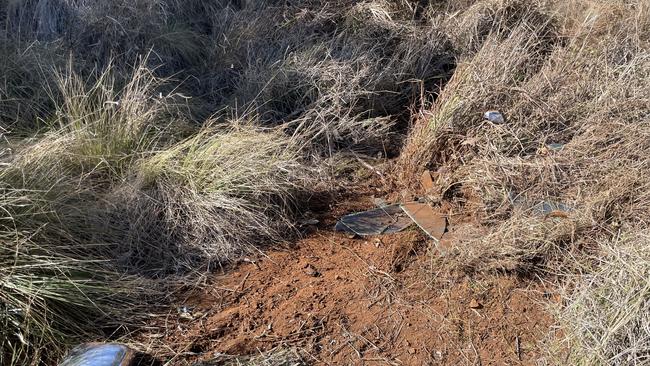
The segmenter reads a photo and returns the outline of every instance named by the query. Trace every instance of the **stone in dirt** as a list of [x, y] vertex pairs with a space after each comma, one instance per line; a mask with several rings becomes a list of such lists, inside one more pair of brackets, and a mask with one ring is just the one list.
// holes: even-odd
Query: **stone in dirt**
[[482, 309], [483, 307], [483, 306], [478, 300], [474, 299], [473, 298], [470, 302], [469, 307], [472, 309]]

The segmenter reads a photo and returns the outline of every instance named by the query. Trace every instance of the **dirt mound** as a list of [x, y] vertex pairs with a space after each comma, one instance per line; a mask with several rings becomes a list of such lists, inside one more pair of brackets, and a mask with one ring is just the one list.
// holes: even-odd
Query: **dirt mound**
[[[307, 362], [318, 364], [388, 364], [393, 365], [450, 364], [533, 364], [545, 354], [539, 348], [539, 340], [548, 335], [553, 319], [544, 309], [544, 303], [553, 295], [544, 291], [543, 285], [507, 276], [460, 278], [438, 272], [429, 266], [431, 255], [439, 255], [436, 243], [425, 238], [415, 226], [399, 234], [370, 238], [351, 238], [332, 231], [333, 217], [324, 219], [316, 231], [290, 249], [271, 252], [258, 262], [246, 262], [213, 281], [202, 294], [193, 294], [187, 302], [192, 316], [176, 320], [175, 330], [167, 339], [172, 348], [184, 349], [192, 355], [190, 359], [212, 360], [223, 354], [238, 355], [253, 354], [279, 347], [295, 347], [305, 352]], [[450, 229], [443, 239], [442, 247], [461, 246], [470, 236], [479, 236], [483, 233], [477, 225], [449, 217]], [[355, 203], [336, 208], [335, 214], [362, 208], [363, 204]]]

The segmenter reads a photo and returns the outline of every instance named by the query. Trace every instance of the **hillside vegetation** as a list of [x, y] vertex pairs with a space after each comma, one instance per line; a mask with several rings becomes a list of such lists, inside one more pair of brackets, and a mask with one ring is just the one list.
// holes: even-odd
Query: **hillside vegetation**
[[[489, 234], [459, 250], [431, 259], [448, 272], [471, 276], [502, 272], [543, 280], [564, 289], [561, 304], [554, 307], [562, 335], [547, 347], [560, 364], [640, 365], [650, 363], [650, 244], [647, 219], [650, 213], [650, 4], [646, 1], [567, 0], [316, 1], [126, 0], [0, 0], [0, 309], [0, 365], [54, 364], [73, 343], [127, 335], [143, 326], [178, 285], [200, 284], [206, 273], [298, 236], [297, 218], [348, 181], [341, 172], [351, 153], [362, 160], [387, 159], [386, 185], [395, 191], [416, 190], [423, 171], [441, 171], [440, 195], [458, 203], [456, 210], [476, 210]], [[539, 204], [569, 208], [559, 217], [540, 219]], [[504, 125], [483, 121], [483, 112], [496, 109], [505, 115]]]

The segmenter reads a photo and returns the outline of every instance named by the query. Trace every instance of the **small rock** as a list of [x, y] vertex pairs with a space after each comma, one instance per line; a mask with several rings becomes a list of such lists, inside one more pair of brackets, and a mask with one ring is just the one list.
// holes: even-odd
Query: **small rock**
[[191, 314], [187, 313], [182, 313], [179, 315], [179, 319], [191, 321], [192, 320], [194, 320], [194, 318]]
[[495, 124], [503, 124], [505, 123], [505, 119], [501, 112], [493, 110], [494, 111], [488, 111], [484, 113], [484, 118], [489, 121]]
[[483, 307], [483, 306], [480, 302], [475, 299], [472, 299], [470, 302], [469, 307], [473, 309], [482, 309]]
[[318, 277], [321, 275], [319, 271], [312, 265], [311, 264], [307, 264], [305, 267], [305, 273], [310, 276], [314, 277]]
[[415, 348], [411, 347], [409, 348], [408, 348], [407, 352], [412, 355], [415, 354], [416, 354], [417, 350]]

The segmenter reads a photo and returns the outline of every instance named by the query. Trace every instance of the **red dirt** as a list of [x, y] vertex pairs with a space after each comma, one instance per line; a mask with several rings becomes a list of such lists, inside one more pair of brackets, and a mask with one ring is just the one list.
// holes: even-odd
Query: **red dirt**
[[[354, 203], [335, 208], [316, 231], [287, 250], [274, 250], [255, 263], [242, 263], [226, 274], [213, 279], [205, 292], [186, 301], [194, 314], [195, 320], [175, 319], [176, 330], [166, 341], [173, 349], [184, 349], [206, 360], [216, 353], [241, 355], [252, 354], [280, 346], [300, 348], [315, 364], [414, 365], [432, 364], [533, 365], [543, 354], [537, 343], [549, 334], [553, 321], [543, 306], [549, 297], [540, 284], [505, 275], [476, 278], [453, 276], [430, 266], [430, 257], [437, 254], [435, 242], [428, 239], [414, 226], [402, 233], [372, 238], [354, 239], [332, 231], [334, 220], [339, 214], [370, 207], [365, 203]], [[482, 234], [476, 225], [454, 221], [450, 218], [450, 231], [443, 237], [442, 246], [463, 245], [462, 238]]]

